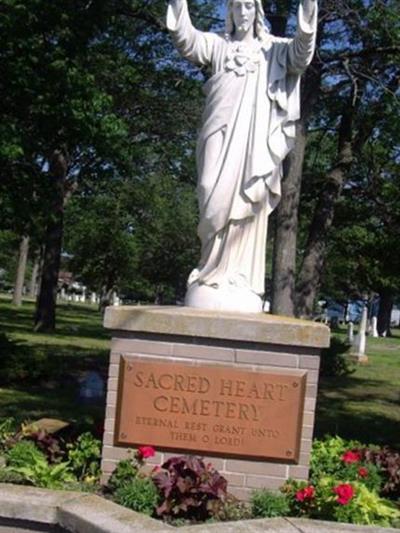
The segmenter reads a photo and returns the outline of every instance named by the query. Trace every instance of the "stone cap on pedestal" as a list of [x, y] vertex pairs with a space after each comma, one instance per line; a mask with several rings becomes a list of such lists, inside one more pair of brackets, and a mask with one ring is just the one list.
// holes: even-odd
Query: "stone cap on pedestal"
[[105, 312], [104, 327], [108, 329], [141, 333], [164, 334], [241, 341], [320, 348], [329, 347], [330, 331], [328, 327], [319, 323], [287, 317], [283, 317], [264, 313], [243, 313], [219, 311], [201, 310], [194, 308], [175, 306], [122, 306], [120, 307], [108, 307]]

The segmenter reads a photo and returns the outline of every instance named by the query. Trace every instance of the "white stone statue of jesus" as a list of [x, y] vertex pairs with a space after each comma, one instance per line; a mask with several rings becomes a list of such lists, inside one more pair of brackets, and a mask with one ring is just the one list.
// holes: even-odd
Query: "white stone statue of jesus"
[[167, 26], [181, 55], [197, 65], [210, 67], [210, 77], [204, 87], [206, 101], [197, 147], [198, 195], [200, 215], [198, 232], [201, 242], [201, 257], [198, 265], [189, 276], [185, 302], [187, 306], [208, 309], [250, 312], [261, 312], [264, 291], [266, 242], [268, 217], [279, 202], [282, 161], [293, 146], [295, 134], [295, 122], [300, 118], [300, 75], [311, 62], [315, 46], [317, 19], [317, 0], [304, 0], [299, 6], [297, 31], [294, 38], [279, 38], [270, 34], [264, 23], [264, 15], [261, 0], [228, 0], [225, 33], [221, 34], [198, 31], [191, 23], [186, 0], [170, 0], [167, 15]]

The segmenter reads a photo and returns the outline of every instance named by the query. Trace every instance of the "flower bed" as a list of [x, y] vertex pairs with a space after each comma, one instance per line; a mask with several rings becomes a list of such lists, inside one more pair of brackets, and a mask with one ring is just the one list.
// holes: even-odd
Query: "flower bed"
[[387, 448], [368, 447], [354, 441], [345, 441], [339, 437], [313, 441], [309, 482], [289, 481], [276, 493], [265, 490], [255, 490], [249, 503], [241, 502], [229, 494], [227, 480], [210, 464], [195, 456], [177, 456], [150, 470], [145, 461], [156, 453], [152, 446], [143, 446], [132, 452], [132, 458], [119, 462], [106, 487], [100, 487], [100, 458], [101, 442], [88, 433], [77, 436], [67, 435], [62, 437], [51, 435], [30, 425], [14, 431], [12, 420], [0, 422], [0, 453], [4, 459], [0, 471], [0, 481], [27, 484], [45, 488], [81, 490], [95, 492], [131, 509], [176, 525], [198, 522], [291, 516], [369, 525], [400, 526], [400, 514], [398, 500], [400, 493], [400, 454]]

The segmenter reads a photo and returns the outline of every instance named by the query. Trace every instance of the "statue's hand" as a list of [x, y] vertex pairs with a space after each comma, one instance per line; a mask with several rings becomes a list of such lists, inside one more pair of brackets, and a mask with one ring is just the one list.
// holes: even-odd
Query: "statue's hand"
[[313, 14], [317, 4], [317, 0], [302, 0], [304, 16], [309, 20], [310, 20]]

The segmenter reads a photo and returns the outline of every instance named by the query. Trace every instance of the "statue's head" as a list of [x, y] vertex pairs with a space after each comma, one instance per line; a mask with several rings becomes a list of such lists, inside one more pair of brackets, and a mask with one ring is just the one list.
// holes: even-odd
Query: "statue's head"
[[253, 25], [255, 34], [261, 41], [268, 31], [264, 22], [265, 17], [262, 5], [262, 0], [227, 0], [226, 28], [225, 30], [227, 34], [232, 35], [236, 29], [246, 30], [248, 26]]

